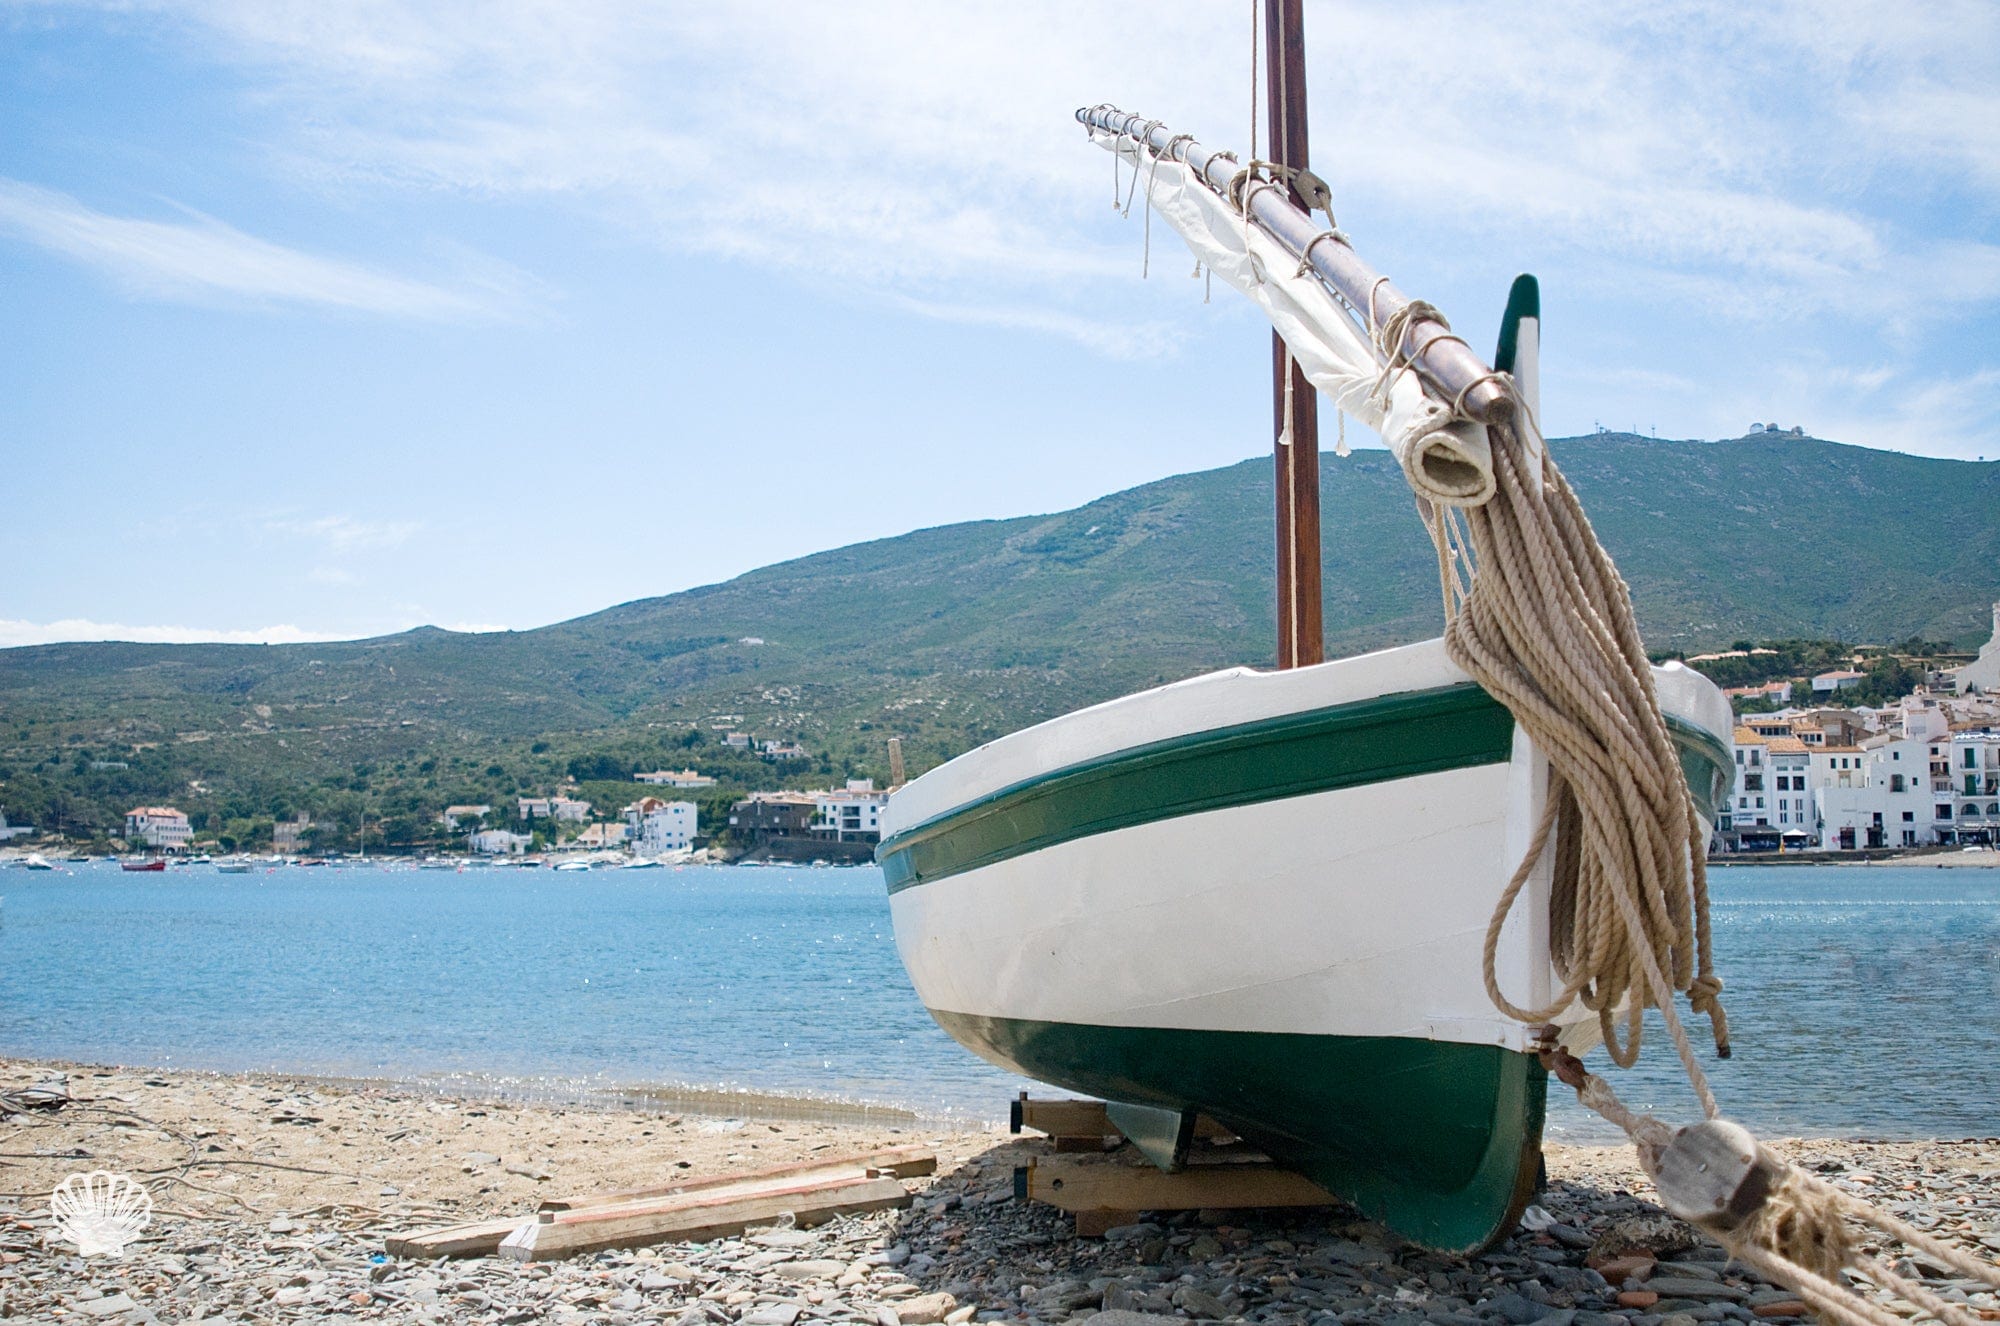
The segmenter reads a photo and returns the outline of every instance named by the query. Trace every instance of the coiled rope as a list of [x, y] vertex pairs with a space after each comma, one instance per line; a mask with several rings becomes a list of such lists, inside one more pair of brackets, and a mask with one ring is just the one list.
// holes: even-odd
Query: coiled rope
[[[1437, 550], [1449, 655], [1505, 707], [1549, 761], [1550, 789], [1542, 816], [1490, 919], [1482, 955], [1485, 985], [1496, 1007], [1527, 1024], [1547, 1023], [1576, 1001], [1596, 1013], [1608, 1054], [1622, 1068], [1637, 1062], [1645, 1008], [1658, 1008], [1706, 1119], [1683, 1130], [1625, 1106], [1607, 1082], [1553, 1044], [1555, 1027], [1544, 1027], [1543, 1061], [1591, 1108], [1626, 1131], [1670, 1211], [1715, 1237], [1735, 1259], [1796, 1290], [1810, 1307], [1845, 1326], [1906, 1326], [1908, 1317], [1862, 1295], [1842, 1277], [1850, 1272], [1948, 1326], [1979, 1326], [1972, 1314], [1866, 1251], [1856, 1226], [1875, 1231], [1875, 1242], [1897, 1241], [2000, 1291], [2000, 1269], [1802, 1171], [1723, 1118], [1673, 1001], [1678, 991], [1710, 1022], [1719, 1055], [1729, 1055], [1728, 1024], [1713, 963], [1703, 832], [1658, 702], [1628, 590], [1523, 405], [1512, 423], [1491, 427], [1496, 492], [1482, 505], [1455, 509], [1424, 503], [1422, 513]], [[1551, 851], [1550, 950], [1562, 991], [1541, 1008], [1521, 1007], [1501, 990], [1495, 969], [1499, 937], [1529, 878]], [[1367, 311], [1383, 366], [1379, 392], [1422, 351], [1403, 344], [1418, 316], [1444, 321], [1434, 308], [1413, 303], [1379, 325]]]

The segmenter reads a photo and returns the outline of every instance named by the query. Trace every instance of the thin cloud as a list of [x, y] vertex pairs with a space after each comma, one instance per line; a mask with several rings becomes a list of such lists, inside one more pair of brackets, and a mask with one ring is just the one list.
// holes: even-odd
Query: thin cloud
[[[72, 618], [43, 623], [0, 618], [0, 649], [70, 642], [117, 642], [155, 644], [190, 644], [209, 643], [269, 645], [325, 642], [372, 638], [411, 629], [424, 623], [412, 621], [369, 632], [331, 631], [285, 624], [248, 628], [213, 628], [176, 625], [133, 625]], [[457, 633], [485, 633], [515, 629], [503, 625], [480, 623], [450, 623], [438, 628]]]
[[0, 618], [0, 648], [69, 642], [106, 641], [158, 644], [221, 643], [240, 644], [288, 644], [351, 638], [335, 632], [318, 631], [287, 624], [245, 629], [220, 629], [170, 625], [137, 626], [73, 618], [44, 623]]
[[265, 527], [275, 533], [301, 538], [321, 545], [333, 552], [340, 553], [394, 547], [405, 542], [423, 527], [415, 521], [374, 521], [359, 519], [341, 513], [317, 517], [275, 518], [267, 521]]
[[376, 271], [361, 264], [305, 253], [252, 236], [199, 213], [184, 222], [113, 216], [90, 208], [68, 194], [0, 177], [0, 230], [101, 273], [138, 296], [179, 300], [238, 300], [258, 304], [308, 305], [419, 320], [453, 322], [486, 320], [514, 314], [496, 291], [467, 292]]

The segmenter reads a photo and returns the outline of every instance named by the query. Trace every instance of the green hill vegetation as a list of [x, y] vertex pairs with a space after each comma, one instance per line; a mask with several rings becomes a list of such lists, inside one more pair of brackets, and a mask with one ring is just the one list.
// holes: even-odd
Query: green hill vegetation
[[[931, 528], [766, 567], [725, 583], [626, 604], [536, 630], [467, 636], [428, 628], [373, 640], [289, 646], [67, 644], [0, 651], [0, 804], [11, 820], [88, 833], [114, 828], [130, 805], [167, 800], [214, 829], [253, 842], [274, 817], [305, 811], [327, 824], [325, 846], [350, 845], [365, 813], [372, 846], [426, 842], [441, 806], [561, 789], [573, 774], [615, 789], [633, 769], [692, 765], [723, 777], [703, 813], [744, 789], [886, 774], [885, 738], [901, 734], [914, 771], [1027, 723], [1152, 684], [1231, 664], [1264, 664], [1272, 657], [1270, 463], [1262, 459], [1151, 483], [1060, 513]], [[1776, 434], [1708, 444], [1602, 434], [1551, 443], [1631, 585], [1648, 644], [1664, 653], [1724, 649], [1741, 638], [1978, 643], [2000, 591], [2000, 465], [1931, 460]], [[1324, 462], [1325, 612], [1330, 656], [1419, 639], [1440, 629], [1434, 559], [1391, 458], [1374, 450]], [[779, 764], [720, 748], [725, 730], [799, 740], [815, 758]]]

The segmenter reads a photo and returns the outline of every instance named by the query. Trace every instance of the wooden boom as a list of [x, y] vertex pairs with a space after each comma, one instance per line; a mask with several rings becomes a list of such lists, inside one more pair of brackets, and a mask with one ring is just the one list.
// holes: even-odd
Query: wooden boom
[[[1344, 242], [1310, 243], [1324, 231], [1279, 188], [1250, 189], [1250, 216], [1293, 257], [1307, 256], [1311, 267], [1353, 308], [1365, 315], [1372, 306], [1377, 328], [1409, 304], [1409, 298], [1367, 264]], [[1417, 318], [1406, 327], [1402, 348], [1421, 375], [1448, 400], [1461, 400], [1467, 415], [1488, 424], [1511, 420], [1515, 405], [1512, 394], [1479, 357], [1435, 319]], [[1076, 118], [1086, 125], [1146, 142], [1151, 149], [1184, 161], [1200, 177], [1224, 195], [1242, 165], [1141, 116], [1102, 106], [1077, 110]]]

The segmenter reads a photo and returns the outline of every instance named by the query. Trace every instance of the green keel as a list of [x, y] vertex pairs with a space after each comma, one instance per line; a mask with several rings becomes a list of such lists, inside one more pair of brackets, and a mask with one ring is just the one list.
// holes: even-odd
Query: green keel
[[1274, 1157], [1414, 1242], [1445, 1251], [1479, 1250], [1507, 1234], [1532, 1194], [1539, 1158], [1547, 1078], [1533, 1057], [1497, 1047], [1411, 1039], [1111, 1027], [992, 1018], [931, 1010], [940, 1024], [961, 1043], [1003, 1066], [1062, 1087], [1114, 1100], [1208, 1114]]

